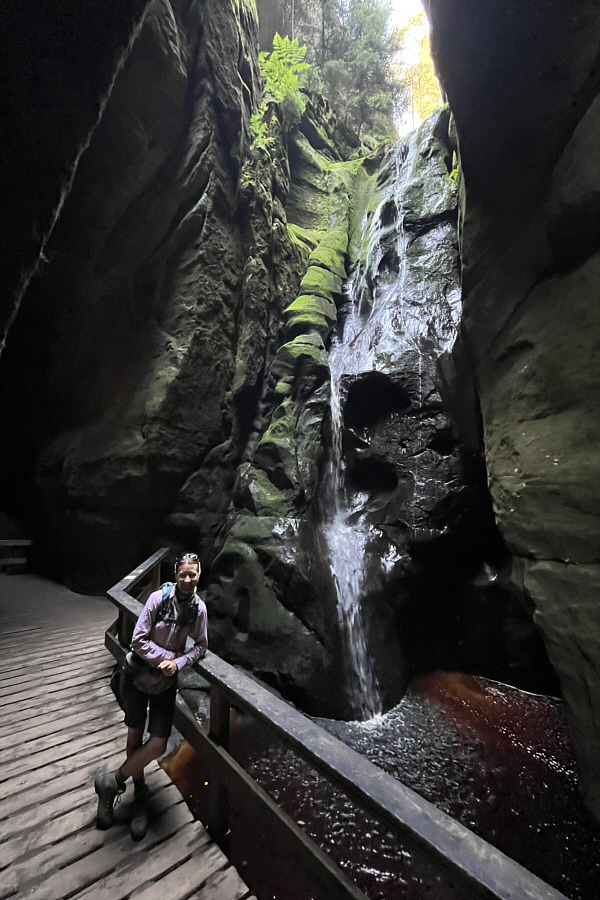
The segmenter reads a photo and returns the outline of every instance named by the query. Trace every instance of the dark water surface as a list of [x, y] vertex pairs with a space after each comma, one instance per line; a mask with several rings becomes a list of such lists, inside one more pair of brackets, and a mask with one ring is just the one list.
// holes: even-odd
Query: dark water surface
[[[575, 768], [560, 700], [531, 694], [486, 679], [454, 673], [437, 672], [415, 680], [400, 705], [367, 723], [317, 720], [320, 725], [573, 900], [596, 900], [600, 893], [600, 828], [586, 811], [578, 795]], [[248, 717], [232, 718], [232, 751], [263, 788], [317, 841], [372, 900], [452, 900], [469, 896], [428, 864], [417, 849], [400, 841], [336, 789]], [[195, 813], [202, 819], [206, 785], [192, 749], [184, 743], [171, 759], [167, 769]], [[288, 872], [285, 886], [269, 866], [261, 848], [252, 848], [252, 836], [246, 834], [249, 884], [257, 878], [269, 888], [263, 896], [286, 900], [309, 897], [305, 885]]]

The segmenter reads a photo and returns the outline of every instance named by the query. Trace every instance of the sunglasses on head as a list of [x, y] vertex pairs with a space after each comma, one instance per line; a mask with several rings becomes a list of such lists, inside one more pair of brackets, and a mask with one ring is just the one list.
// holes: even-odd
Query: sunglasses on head
[[199, 563], [199, 556], [194, 553], [184, 553], [176, 558], [175, 563], [176, 569], [181, 563], [185, 561], [193, 563]]

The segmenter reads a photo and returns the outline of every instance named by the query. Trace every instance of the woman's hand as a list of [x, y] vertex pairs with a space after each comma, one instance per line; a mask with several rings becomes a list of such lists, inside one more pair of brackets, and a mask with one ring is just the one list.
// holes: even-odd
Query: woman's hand
[[178, 671], [176, 663], [174, 660], [165, 660], [160, 663], [158, 667], [165, 675], [172, 676]]

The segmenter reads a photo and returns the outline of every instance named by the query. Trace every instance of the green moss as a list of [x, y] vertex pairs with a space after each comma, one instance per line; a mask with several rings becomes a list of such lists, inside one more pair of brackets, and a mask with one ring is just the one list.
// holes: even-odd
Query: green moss
[[313, 295], [301, 295], [283, 311], [286, 323], [286, 334], [293, 336], [306, 333], [315, 330], [325, 337], [337, 320], [337, 310], [333, 300]]
[[328, 357], [321, 337], [317, 332], [307, 334], [300, 334], [280, 347], [271, 367], [271, 376], [277, 380], [293, 378], [299, 375], [305, 377], [312, 374], [323, 380], [329, 374]]
[[311, 253], [318, 245], [320, 238], [319, 233], [299, 226], [292, 223], [288, 223], [288, 230], [292, 242], [301, 247], [302, 248], [308, 248]]
[[340, 295], [342, 288], [342, 278], [333, 272], [314, 265], [310, 265], [301, 283], [301, 293], [306, 294], [314, 294], [329, 299], [336, 295]]
[[[289, 512], [289, 500], [284, 491], [278, 489], [269, 478], [266, 472], [253, 466], [249, 484], [249, 488], [254, 508], [259, 518], [268, 515], [284, 515]], [[247, 540], [263, 540], [272, 536], [272, 531], [266, 523], [265, 519], [261, 518], [259, 528], [255, 526], [252, 531], [246, 530], [245, 536]]]
[[314, 265], [326, 269], [345, 281], [346, 275], [345, 256], [334, 249], [321, 244], [311, 253], [309, 261], [309, 265]]
[[332, 250], [341, 255], [346, 255], [348, 244], [348, 229], [344, 225], [339, 227], [329, 229], [322, 234], [319, 241], [318, 248], [326, 248]]
[[349, 244], [349, 251], [352, 258], [364, 262], [361, 258], [361, 251], [363, 251], [363, 243], [364, 225], [371, 218], [380, 201], [380, 192], [377, 188], [377, 174], [370, 175], [365, 168], [361, 166], [354, 183], [354, 189], [350, 211]]

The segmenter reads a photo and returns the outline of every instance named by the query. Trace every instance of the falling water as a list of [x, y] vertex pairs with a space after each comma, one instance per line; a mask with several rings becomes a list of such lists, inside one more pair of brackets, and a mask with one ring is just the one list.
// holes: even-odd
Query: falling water
[[351, 707], [357, 718], [368, 719], [381, 712], [382, 708], [379, 690], [368, 650], [362, 604], [362, 591], [365, 575], [364, 561], [368, 532], [360, 523], [352, 523], [344, 479], [342, 435], [342, 415], [340, 395], [340, 384], [344, 366], [344, 349], [348, 346], [343, 337], [330, 353], [332, 445], [325, 488], [330, 517], [323, 527], [328, 548], [332, 574], [337, 596], [337, 608], [347, 673], [347, 688]]
[[[366, 719], [378, 714], [382, 708], [379, 686], [371, 663], [365, 626], [374, 620], [369, 613], [364, 623], [369, 599], [386, 580], [390, 567], [400, 560], [403, 550], [376, 524], [369, 513], [371, 494], [357, 489], [346, 477], [343, 441], [343, 401], [347, 386], [376, 371], [395, 384], [403, 380], [410, 403], [404, 464], [406, 493], [400, 517], [409, 532], [420, 532], [433, 496], [438, 496], [422, 455], [427, 447], [426, 429], [420, 428], [428, 398], [424, 386], [433, 359], [453, 343], [459, 314], [460, 291], [444, 293], [430, 274], [436, 269], [431, 262], [441, 236], [433, 225], [418, 226], [422, 203], [414, 189], [422, 177], [422, 156], [416, 135], [397, 145], [382, 170], [380, 201], [370, 221], [363, 221], [359, 259], [353, 277], [345, 288], [346, 298], [344, 324], [333, 337], [330, 351], [332, 444], [323, 486], [324, 534], [329, 553], [332, 577], [337, 594], [338, 616], [346, 656], [349, 701], [358, 718]], [[449, 198], [444, 195], [435, 209], [445, 209]], [[438, 179], [443, 194], [445, 179]]]
[[[354, 277], [346, 286], [348, 311], [340, 334], [333, 339], [329, 357], [331, 377], [331, 418], [332, 438], [330, 456], [324, 488], [329, 515], [324, 525], [324, 533], [329, 551], [331, 570], [337, 596], [337, 608], [344, 653], [349, 701], [358, 719], [370, 719], [382, 712], [382, 702], [378, 683], [369, 653], [365, 623], [364, 604], [368, 563], [367, 544], [375, 529], [361, 518], [360, 509], [365, 498], [359, 493], [350, 494], [346, 486], [343, 449], [343, 418], [341, 396], [343, 375], [358, 374], [373, 368], [372, 354], [367, 351], [360, 337], [374, 310], [373, 300], [368, 290], [365, 275], [368, 270], [377, 271], [382, 259], [379, 217], [389, 195], [385, 194], [368, 230], [366, 220], [363, 224], [362, 245], [367, 245], [365, 271], [356, 270]], [[401, 165], [406, 157], [406, 148], [399, 144], [395, 157], [396, 177], [392, 183], [391, 189], [397, 209], [402, 210], [398, 195]], [[397, 289], [402, 299], [406, 270], [406, 259], [401, 252]], [[403, 215], [399, 215], [398, 246], [404, 245]]]

